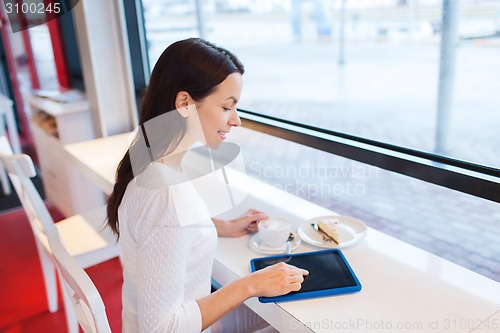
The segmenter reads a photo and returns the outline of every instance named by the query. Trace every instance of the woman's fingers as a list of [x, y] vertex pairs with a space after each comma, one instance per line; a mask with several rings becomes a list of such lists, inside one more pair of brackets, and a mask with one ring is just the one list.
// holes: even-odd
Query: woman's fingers
[[299, 291], [301, 289], [302, 285], [302, 284], [298, 282], [295, 282], [290, 284], [290, 291]]
[[268, 218], [268, 216], [266, 214], [262, 213], [255, 213], [257, 214], [248, 215], [247, 218], [251, 221], [260, 221]]
[[295, 274], [290, 277], [290, 280], [291, 284], [299, 282], [297, 283], [301, 284], [304, 280], [304, 275]]
[[253, 221], [258, 221], [263, 220], [269, 218], [269, 216], [263, 212], [255, 209], [249, 209], [245, 215], [249, 216], [253, 218]]
[[252, 208], [253, 209], [249, 209], [247, 212], [247, 213], [252, 214], [263, 214], [263, 212]]
[[257, 224], [256, 223], [253, 223], [249, 224], [246, 228], [247, 231], [251, 233], [253, 233], [257, 232], [258, 228]]
[[301, 287], [305, 277], [308, 273], [308, 271], [285, 263], [279, 263], [268, 267], [262, 271], [262, 280], [260, 280], [261, 296], [274, 296], [286, 294], [292, 291], [298, 291]]

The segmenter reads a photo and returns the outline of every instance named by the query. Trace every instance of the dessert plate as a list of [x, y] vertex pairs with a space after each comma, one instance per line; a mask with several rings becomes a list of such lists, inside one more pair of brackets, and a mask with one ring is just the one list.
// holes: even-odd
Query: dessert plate
[[[313, 218], [302, 223], [297, 230], [297, 233], [302, 240], [312, 245], [324, 248], [345, 248], [353, 245], [365, 237], [367, 230], [366, 225], [361, 221], [352, 217], [340, 215], [338, 216], [322, 216]], [[317, 223], [322, 219], [334, 219], [338, 221], [337, 225], [339, 232], [339, 245], [332, 241], [323, 240], [323, 236], [322, 233], [314, 229], [311, 225], [311, 223]]]
[[[266, 245], [262, 244], [261, 239], [258, 232], [250, 237], [249, 242], [249, 247], [253, 250], [260, 253], [265, 254], [281, 254], [285, 253], [286, 249], [286, 245], [278, 247], [270, 247]], [[293, 252], [301, 244], [301, 240], [297, 233], [293, 233], [294, 237], [290, 242], [290, 250]]]

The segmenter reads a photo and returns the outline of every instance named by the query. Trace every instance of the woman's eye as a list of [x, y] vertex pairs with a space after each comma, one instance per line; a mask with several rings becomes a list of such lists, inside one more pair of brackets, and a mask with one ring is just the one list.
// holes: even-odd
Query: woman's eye
[[231, 108], [229, 108], [223, 107], [223, 110], [226, 111], [231, 111]]

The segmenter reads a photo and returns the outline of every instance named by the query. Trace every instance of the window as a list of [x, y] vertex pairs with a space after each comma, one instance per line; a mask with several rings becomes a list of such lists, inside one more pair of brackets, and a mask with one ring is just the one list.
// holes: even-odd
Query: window
[[[444, 8], [452, 27], [443, 22], [443, 1], [421, 0], [376, 0], [372, 1], [352, 0], [275, 0], [271, 1], [219, 0], [204, 1], [176, 0], [153, 1], [143, 0], [146, 29], [151, 65], [166, 46], [178, 39], [201, 35], [235, 52], [246, 66], [244, 95], [240, 104], [241, 108], [301, 123], [450, 157], [496, 168], [500, 165], [500, 147], [497, 128], [500, 123], [500, 96], [497, 92], [500, 74], [500, 1], [445, 1]], [[456, 48], [441, 51], [442, 37], [456, 40]], [[440, 68], [447, 68], [448, 74], [440, 73]]]
[[48, 29], [45, 23], [37, 26], [31, 27], [28, 31], [30, 38], [31, 45], [36, 64], [37, 73], [41, 90], [59, 90], [59, 83], [57, 79], [54, 57], [52, 50], [52, 46]]

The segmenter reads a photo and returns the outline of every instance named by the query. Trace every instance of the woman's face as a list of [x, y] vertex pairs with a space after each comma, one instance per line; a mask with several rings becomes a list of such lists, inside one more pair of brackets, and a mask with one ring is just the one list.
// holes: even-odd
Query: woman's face
[[226, 137], [232, 127], [240, 126], [241, 122], [236, 110], [236, 105], [240, 99], [243, 82], [241, 73], [232, 73], [222, 82], [217, 86], [214, 92], [206, 97], [200, 102], [195, 102], [196, 107], [206, 141], [207, 145], [221, 143]]

